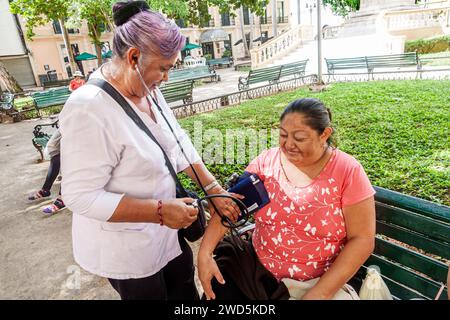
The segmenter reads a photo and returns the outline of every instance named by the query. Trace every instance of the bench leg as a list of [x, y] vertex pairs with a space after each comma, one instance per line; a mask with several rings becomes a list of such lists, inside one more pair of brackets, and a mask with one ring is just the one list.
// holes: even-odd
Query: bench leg
[[32, 142], [34, 146], [38, 151], [40, 154], [40, 159], [37, 160], [37, 163], [39, 163], [43, 162], [44, 158], [43, 152], [42, 150], [42, 146], [39, 145], [34, 142], [34, 140], [32, 140]]

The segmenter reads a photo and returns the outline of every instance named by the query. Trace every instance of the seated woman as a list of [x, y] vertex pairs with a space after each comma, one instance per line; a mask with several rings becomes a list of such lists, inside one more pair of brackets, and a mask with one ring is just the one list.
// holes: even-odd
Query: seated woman
[[[331, 113], [320, 100], [307, 98], [297, 100], [288, 105], [281, 116], [279, 147], [266, 150], [250, 163], [245, 171], [257, 174], [263, 180], [271, 202], [255, 214], [255, 227], [252, 238], [252, 242], [256, 264], [260, 264], [280, 283], [282, 279], [292, 279], [303, 283], [310, 280], [311, 286], [301, 299], [332, 299], [337, 293], [353, 276], [374, 250], [375, 220], [374, 190], [363, 168], [356, 159], [332, 146], [331, 138], [333, 131], [331, 124]], [[227, 270], [219, 270], [212, 253], [227, 231], [222, 225], [218, 216], [214, 214], [207, 229], [198, 254], [199, 277], [207, 299], [221, 299], [225, 297], [246, 298], [241, 289], [242, 283], [233, 283], [227, 275]]]

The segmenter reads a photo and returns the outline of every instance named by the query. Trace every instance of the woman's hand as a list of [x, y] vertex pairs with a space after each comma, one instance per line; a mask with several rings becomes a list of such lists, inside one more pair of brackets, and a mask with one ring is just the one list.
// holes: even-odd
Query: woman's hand
[[181, 199], [165, 200], [162, 203], [162, 211], [161, 209], [163, 224], [170, 228], [174, 229], [178, 229], [185, 228], [192, 224], [197, 218], [198, 214], [198, 209], [193, 206], [189, 205], [195, 201], [195, 199], [189, 198], [179, 198]]
[[[214, 208], [211, 202], [213, 202], [220, 214], [226, 216], [235, 223], [237, 221], [240, 213], [240, 210], [238, 206], [232, 199], [228, 198], [214, 198], [210, 199], [208, 208], [213, 215], [215, 212]], [[240, 200], [244, 199], [245, 197], [241, 195], [233, 193], [229, 193], [221, 187], [219, 186], [209, 191], [208, 195], [216, 194], [220, 194], [232, 196]]]
[[301, 299], [302, 300], [329, 300], [332, 298], [321, 293], [316, 290], [314, 290], [314, 287], [309, 290], [309, 291], [305, 293]]
[[214, 299], [216, 298], [211, 285], [211, 281], [214, 276], [221, 285], [226, 284], [216, 262], [213, 258], [211, 254], [199, 252], [198, 259], [198, 275], [205, 294], [207, 300]]

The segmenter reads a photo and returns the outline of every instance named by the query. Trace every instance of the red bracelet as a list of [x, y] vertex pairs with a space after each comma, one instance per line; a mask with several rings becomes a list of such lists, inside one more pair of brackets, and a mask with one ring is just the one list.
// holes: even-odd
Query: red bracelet
[[158, 203], [157, 212], [159, 216], [160, 221], [160, 225], [163, 226], [162, 208], [162, 200], [158, 200]]

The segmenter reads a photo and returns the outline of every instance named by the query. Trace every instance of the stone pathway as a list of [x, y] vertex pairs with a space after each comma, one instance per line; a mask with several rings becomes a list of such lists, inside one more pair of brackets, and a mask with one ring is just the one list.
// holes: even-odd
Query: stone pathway
[[[89, 274], [78, 267], [73, 259], [71, 237], [71, 222], [72, 214], [68, 209], [49, 217], [43, 215], [41, 211], [43, 207], [51, 203], [51, 199], [35, 203], [27, 202], [27, 196], [40, 188], [45, 178], [49, 162], [37, 163], [39, 155], [31, 142], [33, 129], [36, 124], [49, 122], [48, 118], [41, 120], [29, 120], [11, 124], [0, 124], [0, 161], [1, 165], [0, 198], [0, 299], [119, 299], [118, 295], [112, 288], [106, 279]], [[57, 195], [59, 188], [59, 184], [57, 180], [52, 190], [52, 195]], [[198, 242], [192, 244], [196, 262]]]

